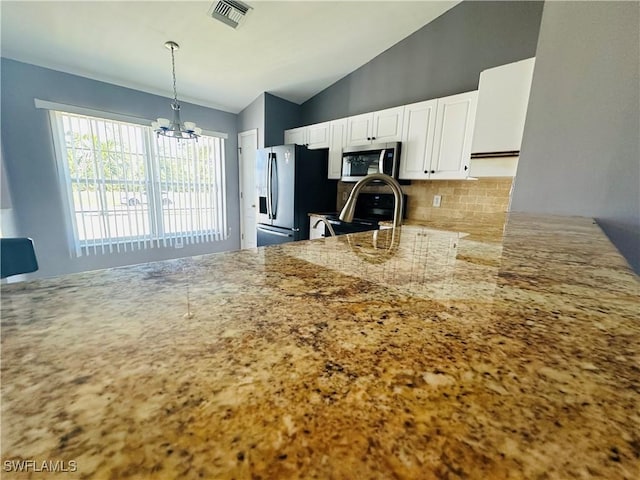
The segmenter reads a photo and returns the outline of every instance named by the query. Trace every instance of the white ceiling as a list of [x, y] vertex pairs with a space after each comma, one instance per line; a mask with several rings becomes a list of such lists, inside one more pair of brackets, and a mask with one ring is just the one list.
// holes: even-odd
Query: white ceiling
[[103, 1], [2, 1], [1, 6], [1, 55], [5, 57], [152, 93], [172, 97], [171, 65], [170, 54], [163, 44], [168, 40], [176, 41], [182, 47], [175, 53], [178, 99], [237, 113], [265, 91], [297, 103], [302, 103], [456, 5], [459, 1], [346, 1], [335, 2], [302, 0], [277, 2], [243, 0], [254, 8], [237, 30], [209, 17], [208, 10], [214, 1]]

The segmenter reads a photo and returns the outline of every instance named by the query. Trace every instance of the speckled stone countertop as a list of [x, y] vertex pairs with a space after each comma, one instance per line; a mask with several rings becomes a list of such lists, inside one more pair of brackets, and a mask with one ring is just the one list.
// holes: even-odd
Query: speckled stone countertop
[[[441, 230], [459, 232], [463, 232], [468, 236], [467, 240], [477, 239], [486, 242], [502, 242], [507, 217], [507, 213], [495, 213], [482, 215], [476, 214], [472, 217], [468, 219], [441, 219], [425, 220], [405, 219], [402, 224], [410, 226], [419, 226]], [[382, 226], [391, 227], [392, 222], [381, 222]]]
[[[474, 232], [448, 232], [416, 224], [381, 231], [78, 274], [2, 286], [1, 478], [190, 479], [589, 479], [640, 479], [640, 281], [591, 219], [511, 215], [501, 237], [495, 225], [477, 226]], [[6, 462], [22, 460], [76, 462], [75, 473], [14, 473]]]

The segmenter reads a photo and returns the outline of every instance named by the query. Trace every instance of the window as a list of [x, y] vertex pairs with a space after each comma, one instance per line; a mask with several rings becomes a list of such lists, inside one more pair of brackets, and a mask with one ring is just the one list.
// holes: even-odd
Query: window
[[118, 252], [160, 246], [169, 246], [216, 241], [225, 238], [227, 230], [224, 176], [224, 138], [204, 135], [196, 141], [181, 141], [157, 136], [149, 126], [59, 111], [50, 111], [56, 135], [58, 164], [73, 232], [73, 250], [76, 255]]

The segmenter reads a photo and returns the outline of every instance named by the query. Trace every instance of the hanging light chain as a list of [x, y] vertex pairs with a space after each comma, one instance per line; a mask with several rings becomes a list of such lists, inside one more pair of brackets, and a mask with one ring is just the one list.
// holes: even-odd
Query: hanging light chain
[[175, 63], [174, 51], [175, 49], [174, 45], [171, 45], [172, 70], [173, 80], [174, 104], [178, 105], [177, 92], [176, 84]]
[[159, 118], [154, 122], [152, 122], [152, 126], [157, 135], [175, 138], [179, 140], [184, 139], [196, 139], [201, 135], [202, 131], [194, 122], [182, 122], [180, 118], [180, 104], [178, 103], [175, 58], [175, 51], [179, 49], [179, 45], [172, 41], [167, 41], [164, 46], [171, 51], [173, 89], [174, 96], [171, 105], [173, 112], [173, 119]]

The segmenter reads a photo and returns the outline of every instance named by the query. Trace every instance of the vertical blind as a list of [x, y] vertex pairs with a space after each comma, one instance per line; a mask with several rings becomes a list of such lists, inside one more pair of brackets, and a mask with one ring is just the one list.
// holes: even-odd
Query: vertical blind
[[59, 111], [50, 111], [57, 143], [57, 159], [72, 235], [72, 251], [76, 256], [130, 251], [140, 249], [218, 241], [228, 237], [225, 199], [224, 138], [202, 135], [197, 142], [158, 137], [149, 126]]

